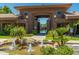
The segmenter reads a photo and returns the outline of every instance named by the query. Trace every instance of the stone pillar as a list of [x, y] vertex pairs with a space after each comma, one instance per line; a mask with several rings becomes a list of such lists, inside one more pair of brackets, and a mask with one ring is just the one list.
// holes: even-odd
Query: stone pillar
[[35, 19], [33, 24], [34, 26], [33, 25], [34, 30], [37, 30], [38, 21], [36, 20]]
[[30, 33], [28, 31], [28, 23], [26, 19], [25, 23], [25, 27], [26, 33]]
[[54, 24], [53, 20], [54, 20], [52, 16], [52, 14], [50, 18], [52, 19], [49, 20], [51, 20], [50, 24], [51, 22], [51, 29], [53, 29], [53, 22]]
[[50, 19], [48, 19], [47, 22], [47, 30], [50, 30]]
[[55, 29], [57, 26], [54, 16], [53, 14], [51, 17], [51, 29]]
[[0, 31], [2, 31], [2, 23], [0, 23]]
[[28, 18], [28, 22], [27, 20], [28, 26], [28, 32], [31, 33], [33, 28], [32, 21], [33, 20], [32, 17], [32, 13], [29, 13]]

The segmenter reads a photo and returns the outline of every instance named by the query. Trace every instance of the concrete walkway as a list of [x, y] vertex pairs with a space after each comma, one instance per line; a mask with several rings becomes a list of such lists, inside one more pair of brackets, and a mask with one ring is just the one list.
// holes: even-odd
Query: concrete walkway
[[0, 42], [4, 42], [5, 41], [9, 39], [4, 39], [0, 38]]
[[[0, 55], [8, 55], [10, 54], [3, 51], [0, 51]], [[0, 44], [3, 44], [5, 40], [6, 41], [8, 39], [4, 39], [0, 38]]]
[[45, 37], [44, 35], [35, 35], [31, 37], [25, 37], [28, 39], [32, 38], [33, 39], [37, 41], [40, 41], [46, 38]]
[[79, 55], [79, 40], [71, 40], [67, 42], [66, 45], [67, 45], [72, 48], [73, 48], [74, 52], [74, 55]]
[[10, 54], [3, 51], [0, 51], [0, 55], [8, 55]]
[[79, 44], [79, 40], [71, 40], [66, 43], [70, 43], [73, 44], [71, 43]]
[[45, 39], [45, 36], [37, 35], [31, 37], [39, 41]]

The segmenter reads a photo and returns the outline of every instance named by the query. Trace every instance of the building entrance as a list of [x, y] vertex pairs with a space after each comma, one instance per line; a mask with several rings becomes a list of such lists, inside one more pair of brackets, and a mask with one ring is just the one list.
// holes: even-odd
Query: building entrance
[[38, 21], [39, 25], [38, 23], [39, 27], [38, 25], [39, 31], [38, 29], [39, 33], [40, 34], [46, 34], [48, 30], [47, 31], [47, 27], [48, 23], [47, 25], [48, 18], [42, 17], [43, 18], [38, 18]]
[[36, 18], [34, 27], [35, 29], [33, 30], [36, 30], [38, 34], [46, 34], [48, 30], [49, 26], [49, 17], [43, 16], [42, 17], [40, 16]]

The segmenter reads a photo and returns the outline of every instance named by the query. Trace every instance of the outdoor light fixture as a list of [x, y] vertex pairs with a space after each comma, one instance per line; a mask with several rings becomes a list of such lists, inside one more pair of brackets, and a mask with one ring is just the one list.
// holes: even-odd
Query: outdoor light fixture
[[56, 15], [54, 15], [54, 18], [56, 18]]
[[25, 17], [28, 18], [28, 16]]

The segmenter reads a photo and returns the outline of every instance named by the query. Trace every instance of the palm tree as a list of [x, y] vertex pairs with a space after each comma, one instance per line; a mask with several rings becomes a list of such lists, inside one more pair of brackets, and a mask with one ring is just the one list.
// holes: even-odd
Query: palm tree
[[60, 40], [58, 34], [56, 30], [52, 30], [52, 34], [53, 40], [51, 40], [55, 43], [53, 43], [55, 48], [57, 47], [55, 46], [60, 46]]
[[58, 34], [59, 38], [61, 41], [61, 45], [65, 44], [64, 43], [64, 39], [63, 35], [68, 31], [67, 28], [63, 27], [59, 27], [61, 28], [57, 28], [56, 30]]
[[[14, 38], [17, 38], [21, 39], [25, 36], [26, 32], [24, 28], [25, 27], [17, 27], [17, 26], [13, 28], [10, 30], [10, 35]], [[13, 40], [13, 44], [15, 47], [15, 39]]]

